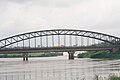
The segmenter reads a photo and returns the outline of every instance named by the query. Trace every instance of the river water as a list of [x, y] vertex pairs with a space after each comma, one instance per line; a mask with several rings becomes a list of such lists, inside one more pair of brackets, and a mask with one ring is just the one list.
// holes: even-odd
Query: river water
[[72, 60], [68, 60], [66, 57], [60, 56], [56, 57], [51, 57], [33, 58], [29, 58], [29, 60], [28, 62], [24, 62], [23, 63], [22, 58], [0, 58], [0, 80], [83, 80], [85, 78], [87, 80], [93, 80], [93, 79], [95, 75], [99, 75], [104, 77], [105, 76], [109, 76], [107, 75], [115, 73], [119, 74], [120, 68], [120, 59], [116, 60], [107, 60], [97, 59], [83, 58]]

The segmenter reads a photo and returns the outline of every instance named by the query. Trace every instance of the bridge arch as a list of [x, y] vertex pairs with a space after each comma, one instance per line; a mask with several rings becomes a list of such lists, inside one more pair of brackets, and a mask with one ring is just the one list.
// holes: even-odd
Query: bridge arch
[[3, 49], [8, 46], [22, 41], [38, 37], [48, 36], [55, 35], [70, 35], [79, 36], [91, 38], [106, 42], [107, 42], [113, 45], [119, 45], [120, 43], [117, 42], [120, 42], [120, 38], [118, 37], [117, 37], [110, 35], [102, 33], [90, 31], [82, 30], [67, 29], [54, 29], [52, 30], [47, 30], [37, 31], [31, 32], [20, 34], [6, 38], [0, 40], [0, 49]]

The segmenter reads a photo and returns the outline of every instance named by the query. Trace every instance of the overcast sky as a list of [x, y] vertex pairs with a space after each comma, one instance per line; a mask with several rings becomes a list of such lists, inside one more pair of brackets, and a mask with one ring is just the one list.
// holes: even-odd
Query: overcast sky
[[85, 30], [96, 31], [106, 33], [120, 37], [120, 0], [0, 0], [0, 38], [2, 38], [16, 34], [21, 33], [39, 30], [54, 29], [59, 29], [63, 28], [68, 29], [76, 29]]

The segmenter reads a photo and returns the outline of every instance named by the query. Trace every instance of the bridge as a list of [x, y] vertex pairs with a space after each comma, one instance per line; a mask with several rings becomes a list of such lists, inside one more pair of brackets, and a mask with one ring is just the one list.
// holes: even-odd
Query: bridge
[[16, 35], [2, 39], [0, 41], [0, 54], [23, 54], [23, 60], [26, 61], [28, 60], [28, 53], [32, 53], [49, 52], [68, 52], [69, 56], [69, 59], [74, 59], [74, 55], [75, 51], [82, 51], [99, 50], [109, 50], [113, 52], [115, 52], [119, 50], [120, 46], [120, 38], [110, 35], [102, 33], [90, 31], [83, 30], [65, 29], [55, 29], [53, 30], [46, 30], [30, 32]]

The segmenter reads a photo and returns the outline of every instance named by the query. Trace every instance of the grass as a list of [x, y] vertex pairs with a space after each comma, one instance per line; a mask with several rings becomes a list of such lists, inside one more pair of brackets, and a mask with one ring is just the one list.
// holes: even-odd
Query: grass
[[[96, 75], [95, 76], [93, 79], [94, 80], [120, 80], [120, 76], [113, 74], [111, 75], [107, 76], [109, 77], [104, 77]], [[82, 80], [88, 80], [84, 78], [81, 78], [83, 79], [79, 79]], [[79, 80], [78, 78], [77, 80]]]
[[114, 76], [109, 76], [108, 80], [120, 80], [120, 77], [118, 76], [112, 75]]
[[[114, 74], [110, 74], [108, 77], [104, 77], [96, 75], [95, 76], [93, 80], [120, 80], [120, 76]], [[84, 78], [84, 80], [85, 80], [85, 79]]]
[[120, 76], [113, 74], [111, 75], [110, 75], [107, 77], [103, 77], [96, 75], [94, 80], [120, 80]]

